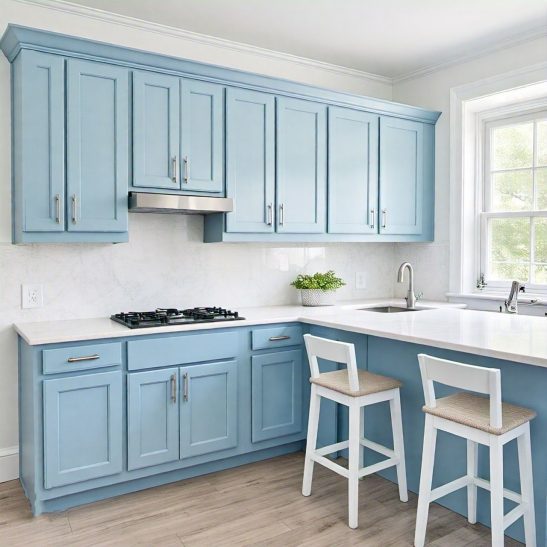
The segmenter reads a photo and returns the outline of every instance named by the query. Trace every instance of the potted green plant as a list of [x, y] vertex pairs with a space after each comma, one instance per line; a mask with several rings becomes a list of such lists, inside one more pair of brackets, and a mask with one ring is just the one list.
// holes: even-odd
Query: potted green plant
[[290, 284], [301, 291], [302, 305], [307, 306], [312, 306], [333, 305], [335, 302], [335, 291], [346, 284], [341, 278], [337, 277], [334, 271], [330, 270], [324, 273], [317, 272], [312, 275], [300, 275]]

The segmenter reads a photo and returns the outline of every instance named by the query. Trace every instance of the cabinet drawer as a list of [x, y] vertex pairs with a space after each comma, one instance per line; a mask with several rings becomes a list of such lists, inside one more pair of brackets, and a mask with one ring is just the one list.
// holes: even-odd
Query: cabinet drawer
[[121, 350], [121, 343], [108, 343], [101, 344], [74, 346], [47, 350], [43, 350], [43, 373], [48, 374], [63, 373], [82, 370], [117, 366], [121, 365], [122, 361]]
[[303, 342], [302, 333], [302, 328], [299, 326], [278, 326], [270, 328], [258, 329], [253, 330], [251, 344], [252, 350], [268, 349], [281, 347], [298, 345]]
[[138, 370], [179, 365], [207, 361], [230, 358], [238, 356], [238, 333], [234, 332], [224, 333], [188, 335], [184, 336], [131, 341], [128, 342], [128, 370]]

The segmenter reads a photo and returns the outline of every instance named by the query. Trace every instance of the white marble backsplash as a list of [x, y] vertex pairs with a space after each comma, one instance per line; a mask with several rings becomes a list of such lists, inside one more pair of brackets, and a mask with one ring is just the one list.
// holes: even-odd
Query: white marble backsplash
[[[200, 305], [218, 305], [234, 309], [251, 306], [299, 303], [299, 294], [289, 284], [299, 272], [335, 270], [348, 284], [338, 292], [341, 299], [392, 297], [397, 266], [394, 261], [396, 247], [391, 244], [257, 244], [203, 244], [203, 218], [199, 216], [132, 214], [130, 218], [130, 242], [122, 244], [84, 244], [22, 245], [0, 244], [0, 312], [0, 409], [4, 415], [12, 408], [13, 418], [0, 429], [0, 447], [17, 445], [17, 339], [11, 325], [15, 322], [107, 316], [119, 311], [144, 310], [164, 306], [190, 307]], [[21, 287], [23, 283], [43, 284], [44, 304], [41, 309], [21, 310]], [[355, 274], [358, 270], [366, 272], [367, 289], [355, 289]]]

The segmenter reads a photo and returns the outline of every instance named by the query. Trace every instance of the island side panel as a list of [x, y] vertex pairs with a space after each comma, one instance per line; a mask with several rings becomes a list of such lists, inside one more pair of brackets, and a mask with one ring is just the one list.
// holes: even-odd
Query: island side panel
[[[538, 546], [546, 547], [547, 541], [546, 533], [547, 501], [547, 368], [511, 362], [465, 353], [452, 351], [376, 337], [368, 337], [368, 370], [400, 379], [403, 383], [401, 395], [408, 481], [408, 486], [411, 491], [418, 493], [421, 462], [424, 422], [423, 406], [424, 400], [417, 355], [423, 353], [469, 364], [500, 369], [502, 377], [502, 393], [504, 401], [534, 409], [538, 415], [531, 423], [531, 433]], [[433, 487], [438, 486], [466, 474], [466, 440], [439, 431], [437, 442]], [[390, 421], [388, 405], [375, 405], [367, 409], [365, 417], [365, 433], [370, 439], [392, 446]], [[519, 493], [520, 489], [516, 442], [511, 442], [504, 448], [504, 486]], [[463, 515], [467, 514], [466, 490], [463, 489], [438, 500], [439, 503]], [[490, 505], [488, 492], [478, 489], [478, 521], [490, 526]], [[479, 475], [488, 479], [488, 449], [481, 446], [479, 453]], [[522, 518], [506, 530], [506, 534], [520, 541], [524, 541]], [[439, 397], [449, 394], [454, 390], [437, 384], [437, 392]], [[393, 468], [380, 473], [395, 482], [396, 478]], [[367, 450], [366, 457], [367, 464], [375, 462], [376, 455]], [[510, 502], [506, 502], [506, 513], [515, 505]]]

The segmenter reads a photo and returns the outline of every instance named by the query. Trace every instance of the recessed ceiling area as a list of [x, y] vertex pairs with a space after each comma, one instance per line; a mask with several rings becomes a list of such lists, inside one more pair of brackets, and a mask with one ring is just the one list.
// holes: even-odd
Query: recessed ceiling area
[[191, 31], [278, 51], [393, 78], [438, 64], [446, 63], [521, 37], [539, 34], [547, 28], [547, 0], [381, 0], [259, 0], [72, 0], [77, 4]]

